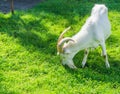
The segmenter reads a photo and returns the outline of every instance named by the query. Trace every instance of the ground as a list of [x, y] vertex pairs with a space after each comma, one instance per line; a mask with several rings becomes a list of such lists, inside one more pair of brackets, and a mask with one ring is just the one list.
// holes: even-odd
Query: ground
[[[15, 15], [8, 13], [4, 14], [3, 12], [0, 12], [0, 94], [120, 94], [120, 4], [120, 0], [44, 0], [44, 2], [38, 4], [30, 9], [24, 10], [20, 10], [15, 9]], [[95, 3], [100, 3], [105, 4], [108, 8], [109, 13], [108, 14], [109, 19], [111, 23], [111, 30], [112, 34], [106, 41], [106, 45], [109, 62], [111, 67], [110, 69], [106, 69], [104, 59], [101, 55], [101, 48], [99, 47], [95, 49], [90, 51], [85, 68], [82, 68], [81, 63], [84, 55], [84, 51], [80, 51], [73, 59], [75, 64], [78, 69], [74, 71], [66, 66], [64, 67], [60, 62], [60, 58], [57, 54], [56, 45], [58, 38], [62, 31], [69, 26], [72, 28], [65, 34], [65, 37], [70, 37], [74, 35], [78, 32], [85, 22], [89, 16], [92, 8]]]
[[[31, 8], [43, 0], [14, 0], [14, 8], [18, 10], [22, 10], [20, 9], [24, 10], [30, 8]], [[3, 11], [1, 12], [6, 13], [10, 11], [10, 0], [0, 0], [0, 12]]]

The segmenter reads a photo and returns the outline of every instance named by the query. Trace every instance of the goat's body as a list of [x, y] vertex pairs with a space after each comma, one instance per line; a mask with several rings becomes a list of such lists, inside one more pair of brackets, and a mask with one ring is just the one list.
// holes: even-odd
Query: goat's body
[[[75, 42], [73, 46], [66, 47], [66, 49], [69, 49], [70, 52], [71, 50], [71, 53], [77, 52], [76, 53], [81, 50], [89, 48], [95, 48], [101, 44], [101, 42], [105, 41], [110, 35], [111, 34], [110, 29], [111, 29], [109, 20], [108, 19], [108, 18], [104, 20], [106, 20], [105, 23], [102, 23], [100, 19], [98, 18], [93, 20], [93, 17], [92, 17], [88, 18], [88, 19], [82, 28], [77, 34], [72, 37], [73, 40], [75, 40]], [[97, 27], [98, 26], [100, 27]]]
[[[71, 39], [75, 41], [75, 42], [70, 41], [66, 43], [63, 45], [63, 49], [64, 53], [63, 54], [61, 53], [62, 56], [66, 58], [64, 59], [63, 60], [63, 64], [67, 64], [70, 68], [75, 68], [74, 64], [72, 60], [75, 54], [79, 52], [80, 50], [87, 49], [87, 54], [86, 52], [82, 63], [83, 67], [84, 67], [85, 64], [87, 59], [88, 51], [89, 48], [95, 48], [99, 45], [101, 45], [103, 53], [103, 54], [105, 57], [106, 62], [106, 66], [109, 67], [109, 63], [107, 57], [106, 49], [105, 44], [105, 40], [110, 36], [111, 32], [111, 28], [110, 23], [108, 19], [107, 14], [98, 15], [97, 13], [95, 14], [92, 13], [91, 15], [81, 29], [78, 33], [74, 35]], [[102, 12], [104, 12], [103, 10]], [[105, 11], [106, 13], [106, 10]]]

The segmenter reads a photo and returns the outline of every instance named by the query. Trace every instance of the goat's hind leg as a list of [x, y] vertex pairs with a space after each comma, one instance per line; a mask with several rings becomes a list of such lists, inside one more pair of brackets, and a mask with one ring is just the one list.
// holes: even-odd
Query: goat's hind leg
[[110, 68], [110, 65], [108, 60], [108, 56], [107, 55], [105, 42], [103, 42], [100, 44], [102, 48], [102, 56], [103, 56], [105, 60], [106, 68]]
[[83, 69], [86, 63], [89, 52], [89, 49], [85, 49], [84, 53], [84, 57], [82, 63], [82, 67]]

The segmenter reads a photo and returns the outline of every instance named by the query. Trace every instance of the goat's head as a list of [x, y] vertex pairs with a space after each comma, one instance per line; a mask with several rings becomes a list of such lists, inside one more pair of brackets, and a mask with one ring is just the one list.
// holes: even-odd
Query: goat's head
[[68, 63], [72, 63], [72, 54], [69, 49], [75, 41], [71, 38], [69, 37], [63, 38], [63, 35], [71, 28], [69, 27], [65, 29], [61, 34], [58, 39], [57, 46], [57, 54], [60, 55], [60, 58], [63, 65]]
[[91, 15], [99, 16], [103, 16], [106, 15], [107, 17], [108, 12], [108, 8], [103, 4], [95, 4], [93, 8], [92, 9]]

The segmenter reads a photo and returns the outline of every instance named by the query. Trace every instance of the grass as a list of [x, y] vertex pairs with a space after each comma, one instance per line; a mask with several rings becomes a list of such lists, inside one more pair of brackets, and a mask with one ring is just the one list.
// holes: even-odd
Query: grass
[[98, 3], [104, 3], [109, 9], [109, 18], [111, 22], [112, 28], [112, 34], [106, 42], [108, 55], [109, 57], [109, 61], [111, 66], [110, 70], [105, 68], [105, 64], [103, 59], [100, 55], [101, 51], [100, 47], [90, 52], [88, 59], [87, 64], [85, 68], [81, 68], [81, 63], [83, 56], [83, 51], [81, 51], [74, 57], [75, 64], [78, 68], [78, 70], [72, 70], [67, 67], [62, 66], [59, 60], [59, 56], [56, 55], [56, 45], [57, 39], [60, 34], [66, 27], [70, 26], [73, 28], [65, 36], [71, 36], [77, 32], [82, 26], [87, 18], [90, 14], [91, 9], [95, 3], [94, 0], [88, 2], [87, 0], [83, 1], [75, 0], [46, 0], [35, 7], [31, 9], [22, 11], [15, 11], [15, 15], [11, 15], [10, 13], [6, 14], [0, 13], [0, 94], [120, 94], [120, 52], [120, 29], [119, 31], [120, 25], [120, 5], [117, 1], [113, 0], [108, 1], [108, 0], [99, 1]]

